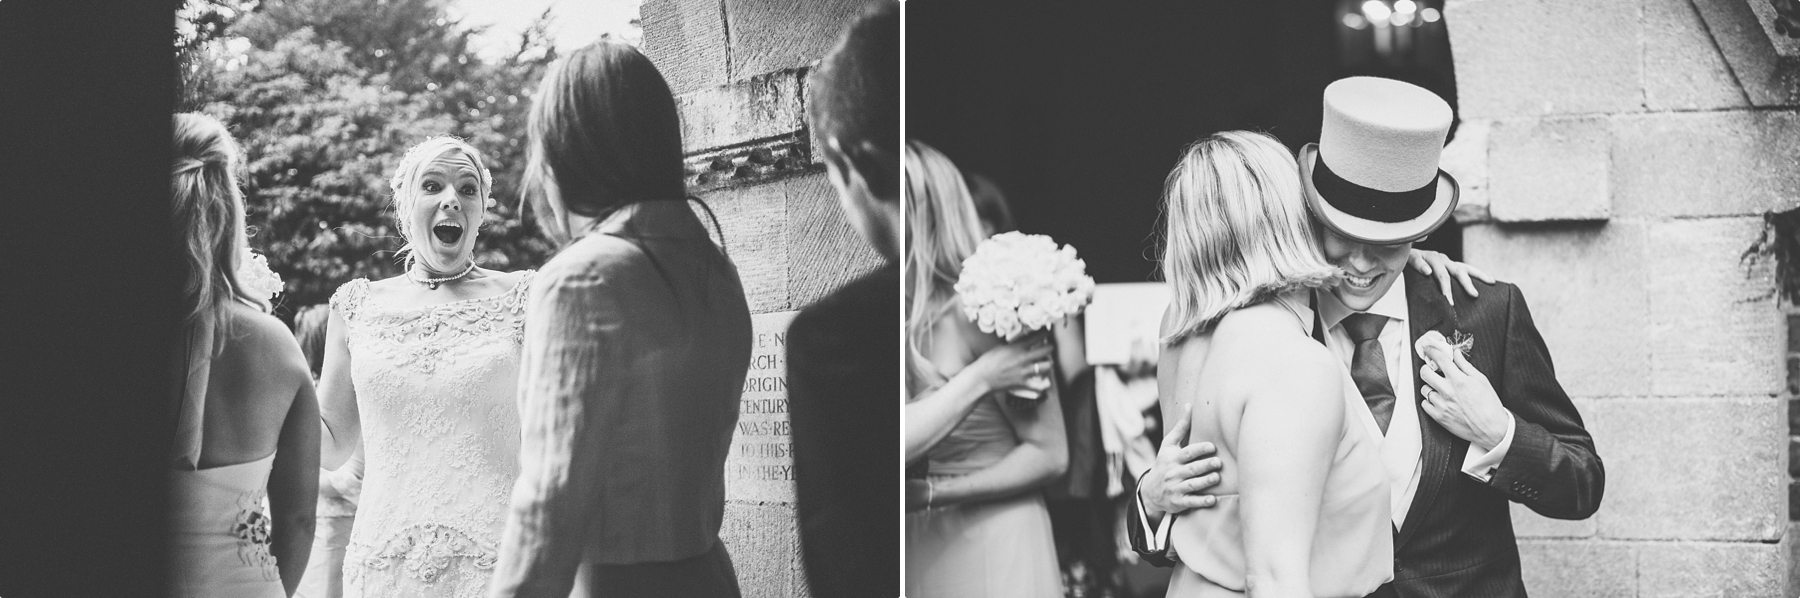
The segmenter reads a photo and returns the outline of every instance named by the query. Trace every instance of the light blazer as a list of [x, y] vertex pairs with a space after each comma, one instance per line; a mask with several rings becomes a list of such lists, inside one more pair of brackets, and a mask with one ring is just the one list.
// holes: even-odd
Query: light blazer
[[522, 429], [521, 468], [492, 585], [494, 595], [568, 596], [578, 567], [586, 563], [610, 565], [673, 561], [704, 554], [717, 544], [724, 503], [724, 464], [739, 412], [739, 400], [752, 349], [751, 317], [737, 272], [684, 201], [655, 201], [630, 204], [607, 217], [597, 228], [559, 253], [536, 274], [526, 321], [519, 394]]

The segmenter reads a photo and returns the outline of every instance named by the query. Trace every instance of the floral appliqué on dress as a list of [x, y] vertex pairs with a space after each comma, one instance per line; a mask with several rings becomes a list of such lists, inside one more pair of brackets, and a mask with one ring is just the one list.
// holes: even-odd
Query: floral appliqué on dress
[[240, 560], [246, 565], [261, 568], [267, 580], [277, 580], [279, 575], [275, 559], [271, 552], [271, 520], [265, 509], [264, 496], [261, 492], [243, 493], [238, 502], [238, 512], [231, 531], [238, 539], [238, 552]]
[[392, 538], [377, 552], [363, 561], [371, 568], [386, 570], [398, 564], [407, 576], [424, 583], [432, 583], [459, 561], [465, 561], [467, 565], [479, 570], [491, 570], [497, 562], [497, 549], [492, 545], [475, 539], [469, 534], [446, 525], [434, 524], [423, 524], [408, 528]]

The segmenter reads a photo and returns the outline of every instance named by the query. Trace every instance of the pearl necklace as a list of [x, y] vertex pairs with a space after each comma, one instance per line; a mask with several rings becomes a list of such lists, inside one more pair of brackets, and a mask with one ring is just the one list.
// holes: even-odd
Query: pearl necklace
[[413, 282], [427, 286], [431, 290], [436, 290], [441, 283], [456, 280], [468, 276], [476, 268], [476, 264], [472, 260], [462, 272], [454, 275], [438, 278], [420, 278], [414, 276], [414, 271], [409, 269], [407, 276]]

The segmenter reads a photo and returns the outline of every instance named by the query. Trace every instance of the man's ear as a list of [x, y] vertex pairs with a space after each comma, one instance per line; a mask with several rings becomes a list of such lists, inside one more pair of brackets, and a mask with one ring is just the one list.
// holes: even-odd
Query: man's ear
[[[849, 171], [853, 171], [856, 178], [860, 179], [861, 191], [868, 193], [871, 198], [882, 201], [897, 200], [899, 195], [898, 182], [904, 177], [900, 172], [900, 158], [891, 152], [885, 151], [870, 142], [862, 141], [846, 151], [840, 152], [839, 156]], [[891, 178], [894, 182], [894, 188], [878, 189], [870, 187], [868, 181], [868, 173], [884, 173], [890, 170], [895, 176], [877, 178]]]

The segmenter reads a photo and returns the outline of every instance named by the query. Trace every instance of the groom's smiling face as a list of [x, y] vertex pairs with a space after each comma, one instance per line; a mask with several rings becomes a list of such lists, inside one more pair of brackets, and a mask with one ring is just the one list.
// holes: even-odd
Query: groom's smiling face
[[1390, 289], [1406, 267], [1412, 244], [1376, 245], [1358, 242], [1344, 237], [1327, 228], [1322, 235], [1322, 248], [1328, 261], [1342, 269], [1345, 275], [1344, 282], [1333, 288], [1333, 292], [1347, 307], [1360, 312], [1370, 308]]

